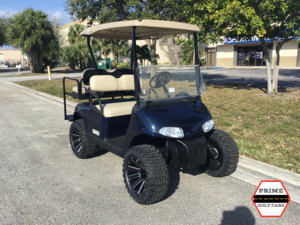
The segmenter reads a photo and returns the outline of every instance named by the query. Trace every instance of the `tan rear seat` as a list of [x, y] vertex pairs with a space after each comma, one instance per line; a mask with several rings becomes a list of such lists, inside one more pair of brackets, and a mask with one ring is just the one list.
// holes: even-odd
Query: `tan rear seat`
[[[133, 91], [134, 89], [134, 76], [132, 75], [123, 75], [119, 78], [115, 78], [114, 76], [108, 75], [101, 75], [97, 76], [92, 76], [90, 79], [90, 89], [94, 92], [100, 92], [123, 91]], [[115, 117], [119, 116], [130, 115], [132, 111], [133, 106], [135, 105], [136, 101], [129, 101], [125, 102], [121, 102], [105, 104], [102, 104], [103, 108], [103, 115], [106, 117]], [[99, 105], [96, 105], [97, 110], [101, 110]]]
[[[85, 94], [89, 93], [90, 88], [88, 87], [90, 86], [82, 86], [82, 92], [80, 93]], [[76, 93], [78, 93], [78, 87], [76, 86], [72, 88], [72, 91]]]

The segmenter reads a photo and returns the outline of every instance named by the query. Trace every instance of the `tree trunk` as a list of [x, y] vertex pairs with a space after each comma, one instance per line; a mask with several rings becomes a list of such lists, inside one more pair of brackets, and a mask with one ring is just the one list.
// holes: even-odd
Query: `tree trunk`
[[30, 73], [40, 73], [44, 72], [43, 70], [42, 61], [42, 57], [37, 54], [36, 52], [30, 51], [28, 52], [27, 53], [28, 59], [30, 66]]
[[265, 41], [263, 37], [260, 38], [263, 50], [264, 55], [266, 60], [267, 76], [267, 93], [270, 94], [273, 92], [272, 89], [272, 84], [271, 67], [269, 57], [269, 53], [266, 42]]
[[145, 42], [146, 42], [148, 47], [150, 51], [151, 66], [152, 65], [157, 65], [156, 52], [156, 46], [157, 40], [150, 39], [146, 39]]
[[278, 91], [278, 80], [279, 66], [280, 54], [276, 46], [276, 57], [274, 71], [273, 83], [273, 87], [272, 88], [275, 93], [279, 92]]
[[71, 71], [75, 71], [75, 65], [71, 63], [69, 63], [69, 70]]

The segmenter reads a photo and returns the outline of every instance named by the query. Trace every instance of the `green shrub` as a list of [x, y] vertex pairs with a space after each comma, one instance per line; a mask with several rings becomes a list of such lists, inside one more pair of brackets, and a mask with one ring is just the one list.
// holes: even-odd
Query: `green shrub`
[[117, 63], [116, 68], [125, 69], [130, 69], [130, 64], [128, 63]]

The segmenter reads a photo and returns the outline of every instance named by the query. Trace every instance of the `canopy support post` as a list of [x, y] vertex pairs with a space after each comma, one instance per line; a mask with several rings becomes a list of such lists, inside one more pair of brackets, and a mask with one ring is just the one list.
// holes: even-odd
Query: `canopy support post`
[[194, 33], [194, 42], [195, 56], [195, 64], [200, 66], [199, 56], [198, 51], [198, 46], [197, 33]]
[[198, 65], [195, 70], [197, 77], [196, 75], [196, 80], [197, 94], [200, 95], [201, 95], [201, 83], [203, 82], [202, 79], [200, 68], [199, 54], [198, 47], [197, 33], [194, 33], [194, 43], [195, 59], [195, 64]]
[[98, 70], [96, 62], [91, 48], [90, 41], [90, 36], [87, 36], [87, 43], [90, 55], [91, 55], [92, 61], [94, 65], [95, 70]]
[[136, 27], [132, 27], [131, 31], [132, 41], [132, 46], [131, 50], [132, 54], [131, 58], [133, 62], [130, 63], [133, 65], [133, 69], [134, 79], [135, 91], [135, 97], [137, 101], [137, 105], [140, 106], [140, 101], [139, 96], [140, 90], [138, 74], [137, 69], [137, 62], [136, 45], [136, 37], [135, 33]]
[[131, 46], [130, 60], [130, 69], [133, 70], [133, 43]]

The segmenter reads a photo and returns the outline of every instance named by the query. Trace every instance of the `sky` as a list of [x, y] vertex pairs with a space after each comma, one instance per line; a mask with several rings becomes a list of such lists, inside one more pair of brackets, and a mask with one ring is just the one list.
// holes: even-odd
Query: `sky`
[[48, 14], [51, 17], [55, 16], [56, 17], [60, 18], [63, 24], [67, 23], [72, 21], [72, 20], [68, 14], [64, 9], [65, 9], [64, 5], [65, 1], [63, 0], [0, 0], [0, 15], [7, 14], [5, 13], [14, 14], [20, 12], [27, 8], [33, 8], [36, 10], [41, 10]]

